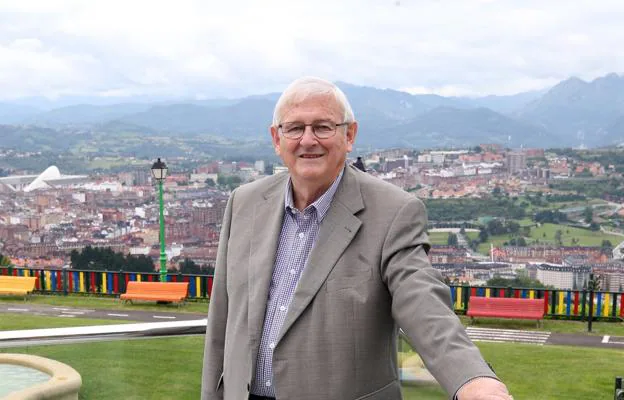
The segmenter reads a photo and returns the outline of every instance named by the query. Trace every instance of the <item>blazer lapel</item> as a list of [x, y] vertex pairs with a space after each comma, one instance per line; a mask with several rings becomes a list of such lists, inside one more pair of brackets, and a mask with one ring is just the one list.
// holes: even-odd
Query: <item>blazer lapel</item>
[[304, 270], [300, 278], [277, 341], [278, 343], [309, 304], [319, 290], [341, 255], [351, 242], [361, 226], [361, 221], [354, 214], [363, 209], [364, 205], [355, 173], [347, 166], [339, 187], [333, 199], [330, 208], [322, 221], [316, 241]]
[[251, 229], [251, 244], [249, 257], [248, 278], [248, 323], [249, 335], [252, 351], [252, 363], [255, 362], [259, 346], [268, 298], [269, 290], [282, 224], [284, 212], [284, 193], [286, 186], [286, 179], [278, 179], [265, 192], [262, 200], [255, 205]]

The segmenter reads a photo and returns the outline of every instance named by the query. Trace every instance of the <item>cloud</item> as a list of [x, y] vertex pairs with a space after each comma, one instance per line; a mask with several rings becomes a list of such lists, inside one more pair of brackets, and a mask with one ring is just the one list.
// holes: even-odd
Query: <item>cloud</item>
[[112, 0], [104, 2], [0, 0], [0, 97], [6, 99], [33, 96], [162, 96], [203, 98], [245, 95], [282, 89], [288, 82], [302, 75], [316, 75], [357, 84], [447, 95], [507, 94], [544, 88], [573, 75], [589, 79], [611, 72], [624, 72], [624, 31], [620, 28], [624, 15], [624, 3], [619, 0], [576, 1], [573, 8], [567, 1], [510, 0], [506, 1], [436, 0], [359, 0], [300, 2], [281, 0], [198, 1], [180, 0], [173, 2]]

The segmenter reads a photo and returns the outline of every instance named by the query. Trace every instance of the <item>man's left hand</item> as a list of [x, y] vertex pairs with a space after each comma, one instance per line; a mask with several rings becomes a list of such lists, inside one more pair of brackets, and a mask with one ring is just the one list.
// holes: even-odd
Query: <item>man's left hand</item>
[[506, 386], [501, 382], [495, 379], [487, 377], [480, 378], [477, 378], [463, 385], [457, 393], [457, 400], [513, 400], [513, 397], [509, 393]]

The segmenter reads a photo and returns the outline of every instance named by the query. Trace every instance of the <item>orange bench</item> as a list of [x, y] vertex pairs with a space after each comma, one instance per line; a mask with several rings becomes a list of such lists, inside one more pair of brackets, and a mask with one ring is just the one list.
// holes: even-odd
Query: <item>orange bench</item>
[[471, 296], [469, 300], [467, 314], [473, 321], [475, 317], [507, 318], [520, 319], [528, 319], [537, 320], [538, 327], [545, 314], [544, 303], [544, 299], [508, 298], [499, 298]]
[[188, 282], [146, 282], [130, 281], [127, 285], [126, 292], [120, 296], [121, 300], [129, 301], [136, 300], [152, 301], [173, 302], [183, 302], [186, 298], [188, 294]]
[[7, 276], [0, 276], [0, 295], [10, 295], [27, 296], [36, 289], [35, 288], [37, 277]]

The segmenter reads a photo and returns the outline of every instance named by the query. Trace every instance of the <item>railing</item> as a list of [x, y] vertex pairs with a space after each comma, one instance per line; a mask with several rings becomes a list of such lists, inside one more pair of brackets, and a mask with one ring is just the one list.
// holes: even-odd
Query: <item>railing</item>
[[[110, 295], [114, 296], [125, 293], [127, 282], [132, 281], [159, 281], [158, 272], [150, 273], [118, 272], [108, 271], [82, 271], [70, 269], [41, 269], [0, 267], [0, 275], [29, 276], [37, 277], [36, 291], [43, 293], [58, 293], [65, 294], [76, 293]], [[450, 285], [454, 311], [459, 314], [465, 314], [470, 296], [491, 297], [508, 297], [545, 299], [544, 306], [546, 316], [550, 318], [585, 319], [589, 314], [590, 292], [581, 290], [545, 289], [498, 287], [479, 287]], [[594, 304], [592, 315], [594, 319], [618, 320], [624, 317], [624, 293], [603, 291], [593, 292]], [[167, 282], [189, 282], [189, 298], [208, 299], [212, 289], [213, 276], [168, 273]]]
[[592, 314], [594, 319], [618, 320], [624, 317], [624, 293], [601, 291], [591, 292], [584, 290], [514, 288], [508, 287], [483, 287], [457, 286], [451, 285], [451, 294], [455, 313], [462, 314], [466, 312], [470, 296], [489, 297], [496, 297], [544, 299], [544, 310], [546, 316], [555, 319], [585, 319], [589, 314], [590, 297], [592, 293], [594, 305]]
[[[38, 278], [36, 284], [36, 291], [42, 293], [57, 293], [66, 294], [75, 293], [109, 295], [117, 295], [125, 293], [128, 281], [136, 281], [159, 282], [159, 273], [116, 272], [110, 271], [85, 271], [70, 269], [43, 269], [21, 268], [11, 268], [1, 267], [0, 275], [29, 276]], [[213, 276], [203, 275], [174, 274], [168, 273], [167, 282], [189, 282], [188, 298], [209, 298], [211, 294]]]

